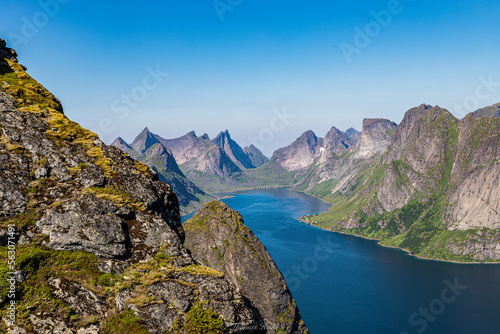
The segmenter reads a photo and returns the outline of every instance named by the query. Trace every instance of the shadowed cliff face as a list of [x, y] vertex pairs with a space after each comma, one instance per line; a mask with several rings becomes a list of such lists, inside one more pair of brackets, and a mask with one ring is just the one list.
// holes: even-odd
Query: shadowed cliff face
[[[168, 184], [160, 181], [157, 173], [118, 149], [104, 145], [96, 135], [65, 117], [60, 101], [26, 73], [24, 68], [17, 63], [15, 52], [5, 47], [5, 42], [0, 40], [0, 187], [0, 258], [7, 258], [7, 242], [10, 237], [9, 226], [15, 230], [16, 254], [15, 267], [17, 318], [14, 324], [0, 321], [0, 333], [9, 329], [18, 333], [197, 333], [222, 333], [224, 328], [239, 324], [253, 328], [260, 320], [252, 304], [222, 272], [195, 264], [184, 244], [185, 234], [180, 221], [178, 199]], [[10, 303], [9, 287], [2, 283], [0, 287], [0, 313], [3, 320], [7, 319], [7, 307]], [[150, 146], [155, 138], [149, 137], [137, 148], [147, 155], [147, 146], [167, 158], [163, 162], [168, 165], [169, 152], [156, 143]], [[1, 282], [5, 282], [12, 270], [2, 261], [0, 268]], [[235, 333], [243, 330], [228, 330]]]
[[186, 240], [185, 244], [191, 251], [196, 262], [220, 271], [228, 278], [249, 301], [260, 319], [262, 328], [268, 328], [268, 333], [306, 333], [307, 329], [301, 319], [299, 311], [283, 277], [264, 246], [244, 224], [242, 216], [221, 202], [212, 202], [207, 204], [194, 215], [191, 219], [183, 224], [186, 231]]

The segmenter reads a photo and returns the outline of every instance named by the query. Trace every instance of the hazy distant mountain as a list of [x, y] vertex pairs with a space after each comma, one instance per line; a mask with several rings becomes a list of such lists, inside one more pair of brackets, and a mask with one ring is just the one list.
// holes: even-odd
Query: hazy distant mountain
[[291, 144], [287, 147], [281, 148], [274, 152], [271, 158], [271, 162], [276, 162], [283, 168], [288, 171], [297, 171], [309, 167], [320, 154], [321, 153], [322, 139], [316, 136], [313, 131], [310, 130], [305, 132]]
[[245, 147], [243, 150], [249, 158], [255, 167], [259, 167], [269, 161], [269, 159], [257, 148], [256, 148], [253, 144], [248, 147]]
[[334, 127], [333, 126], [325, 136], [323, 140], [323, 147], [325, 156], [329, 157], [333, 155], [340, 155], [347, 151], [352, 145], [351, 142], [346, 133], [343, 132]]
[[355, 129], [351, 127], [345, 132], [350, 141], [352, 145], [355, 145], [359, 140], [361, 136], [361, 132], [360, 132]]
[[193, 182], [189, 181], [179, 167], [171, 151], [162, 145], [146, 127], [134, 140], [132, 144], [128, 145], [121, 137], [117, 138], [111, 145], [117, 147], [128, 154], [133, 158], [146, 164], [158, 173], [160, 180], [169, 184], [177, 195], [182, 212], [186, 213], [200, 208], [203, 204], [215, 198], [206, 193], [196, 186]]
[[325, 138], [318, 138], [313, 131], [310, 130], [305, 132], [291, 144], [287, 147], [281, 148], [274, 152], [271, 161], [277, 163], [283, 168], [288, 171], [296, 171], [303, 170], [311, 166], [319, 157], [319, 161], [323, 161], [335, 155], [340, 155], [346, 152], [352, 145], [351, 141], [346, 134], [333, 126], [330, 131], [325, 136]]
[[371, 119], [367, 118], [363, 120], [363, 130], [361, 136], [354, 149], [355, 153], [354, 158], [369, 158], [374, 155], [383, 153], [390, 143], [391, 137], [395, 130], [397, 124], [387, 119], [377, 118]]
[[230, 177], [234, 174], [241, 173], [241, 169], [235, 164], [222, 148], [213, 143], [206, 134], [198, 138], [193, 130], [186, 135], [173, 139], [165, 139], [157, 135], [153, 136], [166, 147], [170, 149], [180, 167], [188, 177], [191, 173], [199, 172], [208, 175], [224, 178]]
[[252, 162], [250, 158], [243, 150], [235, 141], [231, 139], [231, 138], [229, 133], [227, 129], [226, 131], [220, 133], [211, 141], [216, 145], [222, 148], [232, 161], [238, 164], [247, 169], [251, 169], [256, 167]]

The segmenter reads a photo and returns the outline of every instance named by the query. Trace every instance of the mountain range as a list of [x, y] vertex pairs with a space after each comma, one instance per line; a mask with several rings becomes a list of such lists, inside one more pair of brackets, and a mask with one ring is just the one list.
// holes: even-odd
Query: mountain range
[[186, 177], [207, 193], [267, 186], [281, 186], [312, 194], [332, 204], [332, 209], [325, 213], [304, 217], [304, 221], [325, 229], [377, 239], [384, 245], [401, 248], [419, 257], [458, 261], [500, 261], [499, 209], [495, 199], [500, 195], [498, 153], [500, 104], [480, 109], [459, 120], [443, 108], [424, 104], [407, 111], [400, 125], [383, 118], [364, 119], [361, 133], [350, 127], [345, 133], [334, 127], [322, 138], [310, 130], [305, 132], [290, 145], [276, 150], [268, 161], [258, 149], [242, 149], [230, 136], [227, 129], [212, 140], [206, 135], [198, 137], [192, 132], [180, 138], [167, 140], [156, 135], [152, 136], [169, 148]]

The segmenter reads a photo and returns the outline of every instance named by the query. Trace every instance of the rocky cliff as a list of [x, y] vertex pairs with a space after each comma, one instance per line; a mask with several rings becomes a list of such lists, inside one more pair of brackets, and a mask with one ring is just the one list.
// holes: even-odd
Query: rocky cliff
[[[0, 40], [0, 192], [0, 252], [2, 260], [8, 257], [8, 241], [16, 243], [15, 261], [11, 264], [0, 262], [0, 294], [1, 332], [28, 333], [206, 333], [265, 332], [255, 327], [261, 322], [252, 303], [224, 273], [196, 263], [184, 243], [185, 233], [180, 221], [178, 199], [168, 184], [160, 181], [156, 172], [118, 149], [104, 145], [96, 135], [65, 117], [60, 101], [28, 75], [23, 67], [17, 63], [15, 52], [5, 47], [5, 42]], [[15, 300], [15, 319], [8, 309]], [[299, 328], [300, 319], [296, 318], [292, 328]], [[11, 285], [15, 290], [15, 299], [11, 295]], [[285, 294], [288, 289], [283, 285], [281, 292]]]
[[286, 282], [265, 248], [244, 224], [242, 216], [221, 202], [213, 202], [206, 205], [184, 224], [186, 232], [186, 240], [185, 244], [191, 251], [196, 262], [223, 272], [229, 281], [233, 283], [248, 300], [253, 307], [255, 315], [259, 319], [259, 327], [268, 329], [268, 333], [293, 332], [303, 333], [307, 331], [302, 321], [297, 307], [287, 287]]

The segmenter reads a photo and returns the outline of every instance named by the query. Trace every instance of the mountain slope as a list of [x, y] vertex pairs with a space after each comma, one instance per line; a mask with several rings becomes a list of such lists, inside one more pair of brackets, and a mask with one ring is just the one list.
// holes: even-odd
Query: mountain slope
[[253, 145], [248, 146], [250, 147], [246, 147], [242, 149], [249, 158], [251, 162], [255, 167], [259, 167], [263, 165], [269, 161], [269, 160], [258, 148]]
[[305, 132], [291, 144], [287, 147], [281, 148], [274, 152], [270, 160], [278, 164], [287, 171], [297, 171], [309, 167], [322, 152], [322, 138], [317, 138], [313, 131], [310, 130]]
[[382, 244], [402, 248], [422, 257], [462, 261], [500, 261], [500, 216], [497, 201], [500, 191], [498, 180], [499, 170], [500, 119], [487, 116], [476, 118], [470, 114], [460, 121], [443, 108], [422, 105], [408, 111], [391, 138], [390, 145], [378, 163], [357, 171], [345, 185], [333, 194], [331, 210], [325, 213], [305, 218], [308, 222], [333, 230], [380, 239]]
[[[65, 117], [60, 101], [28, 75], [16, 59], [15, 52], [5, 47], [5, 41], [0, 41], [0, 159], [2, 165], [0, 172], [0, 257], [5, 260], [9, 255], [8, 242], [16, 242], [16, 258], [12, 269], [6, 261], [0, 262], [0, 331], [19, 333], [183, 333], [187, 332], [221, 333], [223, 328], [239, 327], [229, 332], [242, 333], [241, 327], [254, 327], [262, 321], [255, 314], [255, 307], [223, 273], [195, 263], [184, 243], [186, 235], [181, 224], [177, 198], [169, 185], [159, 180], [156, 172], [117, 149], [103, 144], [96, 135]], [[9, 309], [12, 299], [7, 279], [16, 281], [16, 319], [10, 323]], [[280, 292], [286, 294], [289, 288], [282, 286]], [[296, 317], [294, 327], [300, 326], [300, 320]], [[210, 229], [210, 220], [201, 223]]]

